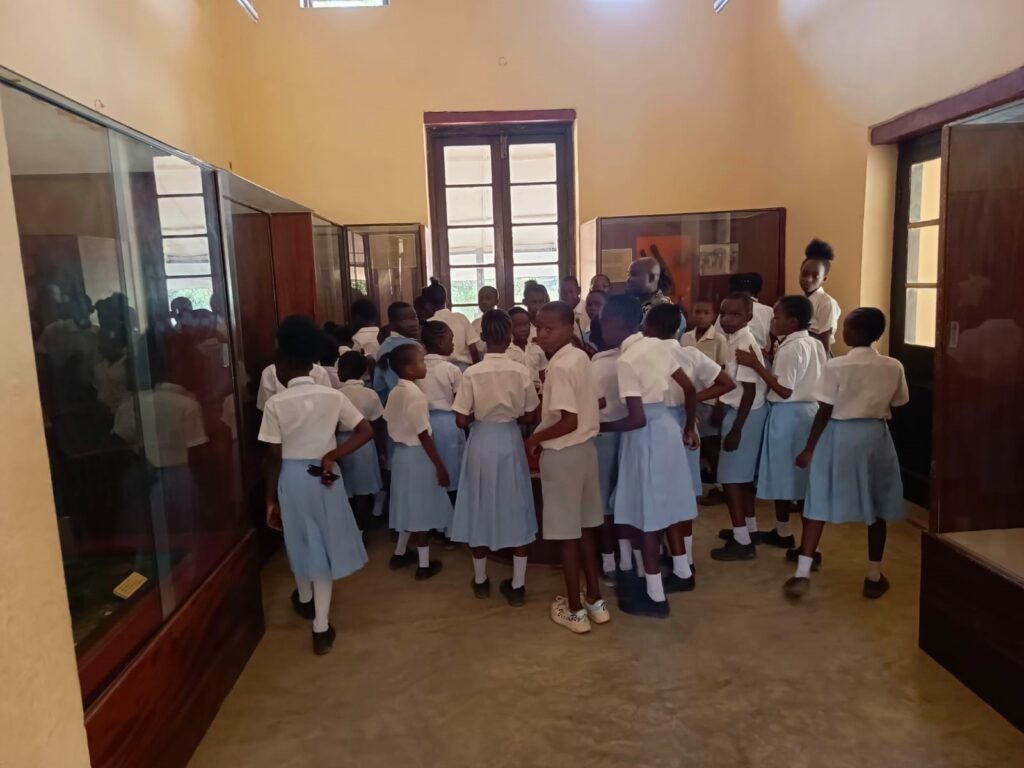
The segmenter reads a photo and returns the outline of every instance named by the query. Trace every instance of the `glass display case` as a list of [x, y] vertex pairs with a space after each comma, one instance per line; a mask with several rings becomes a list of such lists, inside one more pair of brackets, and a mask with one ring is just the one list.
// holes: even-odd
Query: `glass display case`
[[762, 302], [771, 303], [784, 291], [785, 233], [785, 208], [767, 209], [599, 218], [583, 223], [580, 234], [580, 281], [585, 290], [596, 273], [607, 274], [615, 289], [624, 289], [630, 263], [640, 257], [651, 256], [660, 260], [673, 282], [672, 299], [688, 308], [696, 297], [719, 301], [728, 291], [728, 275], [740, 272], [758, 272], [763, 280]]
[[389, 304], [399, 301], [411, 303], [426, 284], [424, 241], [424, 227], [419, 224], [381, 224], [377, 225], [345, 225], [345, 229], [348, 305], [358, 298], [369, 298], [377, 305], [383, 317]]
[[314, 258], [316, 267], [317, 315], [324, 321], [342, 322], [348, 313], [344, 297], [341, 262], [343, 247], [342, 227], [314, 215], [312, 219]]

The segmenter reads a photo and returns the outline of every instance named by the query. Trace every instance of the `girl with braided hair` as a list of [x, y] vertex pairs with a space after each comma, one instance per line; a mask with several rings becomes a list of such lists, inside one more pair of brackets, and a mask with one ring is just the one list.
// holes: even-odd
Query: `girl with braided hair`
[[465, 433], [457, 427], [452, 405], [463, 377], [462, 371], [448, 359], [453, 350], [453, 333], [450, 327], [442, 321], [428, 320], [421, 329], [421, 340], [426, 351], [425, 361], [427, 370], [426, 377], [415, 382], [427, 397], [429, 412], [429, 419], [436, 448], [449, 474], [450, 482], [447, 488], [453, 503], [459, 486], [460, 471], [465, 443]]

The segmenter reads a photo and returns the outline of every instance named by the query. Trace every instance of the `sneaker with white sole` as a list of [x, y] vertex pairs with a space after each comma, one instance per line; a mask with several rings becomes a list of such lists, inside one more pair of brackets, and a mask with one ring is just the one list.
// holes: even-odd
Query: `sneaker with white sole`
[[572, 611], [567, 600], [564, 596], [558, 596], [551, 605], [550, 614], [552, 621], [565, 627], [576, 634], [588, 633], [591, 629], [591, 625], [587, 610], [583, 607], [578, 611]]
[[592, 604], [587, 601], [585, 593], [580, 593], [581, 602], [585, 609], [591, 622], [595, 624], [604, 624], [609, 622], [611, 618], [605, 599], [600, 599]]

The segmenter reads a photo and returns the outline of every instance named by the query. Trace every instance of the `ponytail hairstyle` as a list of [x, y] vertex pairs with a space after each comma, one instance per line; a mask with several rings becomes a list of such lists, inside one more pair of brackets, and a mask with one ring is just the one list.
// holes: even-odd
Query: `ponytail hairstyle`
[[512, 325], [511, 316], [502, 309], [492, 309], [483, 314], [481, 320], [481, 336], [485, 343], [497, 345], [504, 343], [511, 344], [511, 336]]
[[831, 245], [821, 239], [815, 238], [805, 247], [805, 256], [806, 260], [814, 260], [822, 263], [825, 275], [829, 274], [834, 257], [834, 251]]
[[438, 346], [445, 334], [448, 330], [448, 326], [444, 322], [431, 320], [424, 323], [421, 329], [421, 340], [425, 350], [429, 353], [437, 353]]

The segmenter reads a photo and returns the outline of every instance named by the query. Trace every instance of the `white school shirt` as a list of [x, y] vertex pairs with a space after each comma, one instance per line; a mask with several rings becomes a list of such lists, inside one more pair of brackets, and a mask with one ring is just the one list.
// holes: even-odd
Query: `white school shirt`
[[576, 334], [582, 341], [583, 335], [590, 331], [591, 321], [585, 310], [585, 299], [581, 299], [574, 310], [574, 325]]
[[482, 314], [472, 320], [471, 324], [476, 334], [480, 340], [475, 345], [478, 351], [481, 361], [486, 353], [486, 343], [482, 339]]
[[374, 390], [366, 385], [362, 379], [351, 379], [341, 383], [339, 391], [349, 399], [352, 404], [363, 416], [369, 423], [375, 421], [383, 416], [383, 408], [380, 398]]
[[524, 353], [526, 365], [536, 386], [540, 386], [542, 382], [540, 373], [548, 368], [549, 362], [544, 352], [539, 345], [532, 341], [528, 345]]
[[[698, 393], [712, 386], [723, 368], [696, 347], [683, 347], [674, 339], [661, 340], [667, 352], [677, 365], [691, 381], [695, 389]], [[675, 381], [670, 378], [665, 398], [665, 405], [676, 407], [685, 407], [685, 398], [683, 390]]]
[[455, 365], [442, 356], [435, 354], [426, 354], [425, 359], [427, 373], [425, 378], [417, 381], [416, 384], [427, 397], [429, 409], [450, 411], [463, 376], [462, 371]]
[[[256, 406], [258, 410], [263, 411], [269, 398], [285, 390], [284, 386], [277, 377], [275, 364], [270, 364], [263, 371], [260, 378], [260, 382], [257, 394]], [[315, 363], [311, 368], [310, 376], [316, 384], [333, 388], [332, 382], [326, 369]]]
[[841, 314], [841, 308], [835, 299], [825, 292], [823, 287], [820, 287], [806, 297], [812, 302], [813, 310], [810, 331], [816, 334], [820, 334], [828, 331], [830, 344], [835, 342], [838, 321]]
[[597, 353], [591, 360], [591, 366], [597, 390], [599, 400], [604, 398], [605, 406], [599, 412], [599, 421], [602, 423], [615, 421], [625, 417], [628, 411], [619, 393], [617, 363], [621, 351], [615, 348]]
[[686, 332], [680, 340], [680, 345], [684, 347], [695, 347], [722, 367], [726, 366], [728, 355], [728, 344], [720, 327], [712, 324], [701, 338], [697, 339], [696, 329]]
[[539, 400], [528, 369], [523, 365], [512, 360], [504, 354], [488, 353], [481, 362], [470, 367], [464, 373], [452, 407], [455, 412], [465, 415], [473, 415], [476, 420], [492, 422], [513, 422], [526, 413], [534, 411], [539, 406]]
[[282, 459], [318, 461], [327, 453], [337, 447], [336, 432], [352, 432], [364, 418], [347, 397], [337, 390], [317, 383], [309, 376], [292, 378], [284, 390], [274, 395], [267, 401], [258, 437], [259, 441], [281, 445]]
[[429, 419], [428, 399], [415, 382], [400, 378], [398, 384], [391, 390], [384, 411], [384, 417], [387, 423], [388, 434], [395, 443], [413, 446], [420, 445], [419, 435], [425, 431], [432, 435]]
[[823, 345], [816, 339], [810, 337], [807, 331], [801, 330], [786, 336], [782, 341], [775, 354], [772, 370], [780, 385], [792, 390], [792, 395], [787, 400], [769, 388], [766, 399], [771, 403], [786, 402], [815, 402], [818, 382], [827, 357]]
[[833, 406], [832, 418], [838, 420], [865, 419], [891, 419], [891, 408], [909, 403], [909, 392], [902, 364], [896, 359], [881, 355], [871, 347], [855, 347], [845, 355], [828, 360], [823, 367], [817, 390], [817, 400]]
[[619, 389], [619, 394], [623, 401], [630, 397], [640, 397], [644, 404], [664, 403], [671, 376], [680, 366], [666, 348], [663, 340], [644, 336], [637, 332], [622, 342], [620, 355], [616, 364]]
[[745, 326], [733, 334], [724, 334], [728, 345], [728, 358], [725, 367], [726, 373], [737, 383], [737, 387], [719, 398], [724, 405], [739, 409], [743, 396], [743, 383], [753, 383], [755, 388], [755, 396], [751, 406], [751, 410], [759, 408], [764, 404], [766, 395], [767, 385], [756, 371], [746, 366], [741, 366], [736, 362], [735, 353], [738, 349], [747, 350], [752, 347], [759, 361], [763, 362], [763, 354], [752, 333], [748, 327]]
[[469, 347], [476, 344], [480, 341], [480, 336], [466, 316], [461, 313], [445, 309], [441, 309], [436, 311], [430, 320], [444, 322], [453, 332], [454, 351], [449, 357], [449, 361], [469, 364], [473, 362]]
[[525, 351], [513, 343], [510, 343], [504, 354], [511, 360], [527, 367], [527, 360]]
[[339, 389], [341, 385], [341, 381], [338, 375], [336, 366], [324, 367], [324, 369], [328, 376], [330, 386], [335, 389]]
[[[762, 303], [752, 298], [752, 317], [747, 326], [750, 330], [758, 344], [759, 348], [763, 349], [767, 347], [770, 336], [770, 330], [774, 312], [773, 307]], [[721, 325], [720, 318], [717, 318], [714, 327], [719, 334], [726, 335]]]
[[188, 450], [208, 442], [200, 405], [193, 395], [179, 385], [163, 382], [148, 390], [137, 392], [138, 410], [143, 420], [151, 427], [139, 430], [134, 399], [123, 401], [115, 415], [113, 433], [143, 453], [150, 464], [159, 468], [189, 465]]
[[569, 434], [540, 443], [544, 448], [558, 450], [584, 443], [599, 434], [598, 396], [590, 361], [586, 353], [566, 343], [548, 362], [542, 397], [542, 418], [538, 429], [544, 429], [558, 422], [563, 411], [577, 414], [577, 428]]
[[380, 330], [379, 326], [369, 326], [356, 331], [353, 337], [353, 349], [360, 352], [365, 356], [375, 360], [379, 345], [378, 338]]

